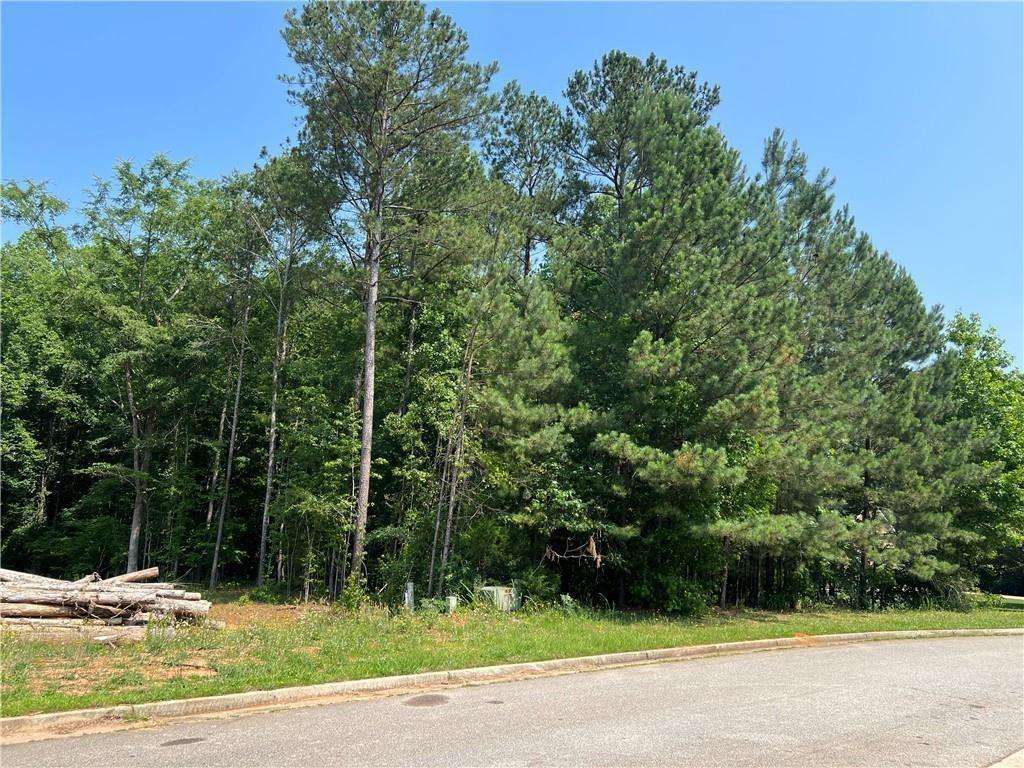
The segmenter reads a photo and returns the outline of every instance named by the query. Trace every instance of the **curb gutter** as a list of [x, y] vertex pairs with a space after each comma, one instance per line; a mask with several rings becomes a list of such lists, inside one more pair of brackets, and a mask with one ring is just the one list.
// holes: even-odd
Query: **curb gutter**
[[141, 720], [181, 718], [237, 711], [323, 703], [327, 700], [349, 698], [362, 694], [400, 693], [415, 689], [460, 686], [706, 657], [791, 648], [838, 645], [874, 641], [971, 636], [1024, 636], [1024, 628], [890, 631], [790, 637], [615, 653], [590, 656], [366, 679], [166, 701], [0, 718], [0, 737], [31, 734], [37, 738], [53, 737], [97, 726], [131, 727]]

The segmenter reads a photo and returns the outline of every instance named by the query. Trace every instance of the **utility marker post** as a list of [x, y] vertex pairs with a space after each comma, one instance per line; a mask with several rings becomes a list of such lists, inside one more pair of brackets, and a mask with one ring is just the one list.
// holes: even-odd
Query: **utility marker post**
[[414, 582], [407, 582], [403, 604], [404, 608], [408, 610], [414, 610], [415, 605], [414, 598]]

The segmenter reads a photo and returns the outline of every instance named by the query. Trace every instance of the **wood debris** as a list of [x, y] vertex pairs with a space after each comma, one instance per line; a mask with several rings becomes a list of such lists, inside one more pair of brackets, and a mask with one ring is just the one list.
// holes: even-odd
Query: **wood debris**
[[159, 577], [159, 569], [154, 567], [105, 579], [95, 574], [73, 581], [61, 580], [0, 568], [0, 629], [42, 637], [59, 637], [85, 635], [98, 642], [114, 642], [143, 639], [148, 623], [153, 620], [200, 622], [205, 622], [211, 606], [198, 592], [190, 592], [170, 582], [149, 582]]

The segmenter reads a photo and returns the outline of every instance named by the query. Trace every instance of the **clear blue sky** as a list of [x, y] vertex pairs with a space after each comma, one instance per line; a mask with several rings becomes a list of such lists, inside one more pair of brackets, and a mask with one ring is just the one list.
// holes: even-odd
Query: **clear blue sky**
[[[860, 226], [914, 275], [928, 302], [979, 313], [1006, 338], [1019, 363], [1024, 359], [1024, 273], [1024, 85], [1023, 4], [737, 4], [441, 3], [469, 33], [474, 58], [501, 63], [497, 86], [512, 78], [550, 97], [559, 97], [567, 77], [613, 47], [643, 56], [652, 51], [721, 85], [723, 102], [716, 116], [728, 138], [753, 166], [764, 138], [777, 125], [801, 142], [814, 167], [827, 166], [836, 175], [838, 199], [849, 204]], [[295, 114], [277, 77], [291, 68], [279, 31], [285, 3], [78, 4], [2, 2], [2, 174], [5, 179], [50, 179], [54, 191], [76, 205], [94, 175], [105, 175], [117, 159], [144, 160], [156, 152], [192, 159], [195, 173], [212, 176], [250, 167], [262, 146], [275, 147], [294, 132]]]

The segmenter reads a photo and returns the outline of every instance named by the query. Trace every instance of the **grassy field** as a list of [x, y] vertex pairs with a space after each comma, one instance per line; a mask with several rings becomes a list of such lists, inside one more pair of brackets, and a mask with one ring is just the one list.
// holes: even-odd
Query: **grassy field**
[[810, 611], [791, 613], [744, 612], [687, 619], [576, 610], [540, 609], [505, 615], [481, 608], [463, 609], [453, 615], [392, 614], [380, 609], [346, 611], [336, 607], [261, 604], [221, 594], [212, 616], [226, 622], [226, 629], [180, 628], [170, 640], [151, 637], [139, 644], [113, 648], [79, 641], [57, 644], [4, 636], [0, 653], [0, 714], [8, 716], [123, 703], [132, 703], [427, 671], [693, 644], [873, 630], [959, 628], [999, 628], [1024, 626], [1024, 610], [1016, 606], [987, 608], [964, 612], [929, 610], [880, 612]]

